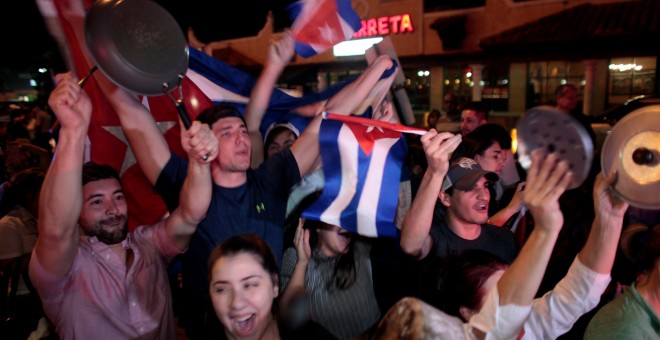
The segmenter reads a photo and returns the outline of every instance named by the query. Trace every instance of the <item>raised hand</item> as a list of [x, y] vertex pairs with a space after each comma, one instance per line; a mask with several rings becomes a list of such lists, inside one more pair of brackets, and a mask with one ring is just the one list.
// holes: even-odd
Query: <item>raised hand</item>
[[283, 68], [288, 65], [292, 58], [295, 52], [294, 45], [294, 41], [293, 37], [290, 32], [287, 31], [280, 40], [276, 41], [271, 44], [269, 48], [268, 61], [269, 64]]
[[557, 153], [552, 153], [546, 156], [543, 152], [539, 150], [532, 151], [532, 164], [527, 175], [526, 189], [522, 192], [524, 203], [527, 207], [533, 216], [537, 226], [541, 229], [554, 232], [558, 232], [562, 227], [564, 219], [559, 204], [558, 200], [571, 182], [573, 176], [566, 161], [559, 161]]
[[520, 211], [523, 205], [523, 201], [522, 192], [526, 184], [526, 182], [521, 182], [517, 184], [516, 190], [508, 206], [509, 206], [517, 211]]
[[621, 221], [629, 205], [618, 197], [617, 197], [612, 188], [612, 187], [616, 182], [618, 173], [613, 172], [605, 178], [604, 174], [601, 172], [596, 178], [593, 193], [594, 205], [597, 218], [604, 220], [612, 219]]
[[311, 248], [309, 243], [310, 233], [308, 229], [303, 229], [304, 222], [304, 218], [299, 218], [299, 222], [296, 231], [294, 239], [294, 244], [296, 248], [297, 255], [297, 259], [298, 263], [304, 264], [308, 263], [311, 256]]
[[52, 92], [48, 101], [49, 105], [53, 110], [58, 119], [59, 123], [64, 128], [87, 128], [90, 122], [92, 110], [92, 105], [88, 95], [77, 85], [78, 79], [70, 72], [56, 75], [57, 86]]
[[373, 114], [372, 119], [386, 122], [391, 123], [397, 123], [394, 114], [393, 105], [386, 97], [381, 103], [378, 108]]
[[461, 134], [453, 134], [448, 132], [438, 133], [435, 129], [431, 129], [421, 137], [421, 141], [428, 163], [428, 170], [438, 175], [443, 176], [446, 174], [449, 168], [449, 161], [451, 154], [458, 146], [461, 142]]
[[193, 121], [190, 127], [186, 132], [184, 129], [183, 124], [180, 124], [182, 130], [181, 133], [181, 141], [183, 149], [188, 155], [190, 160], [195, 160], [202, 163], [205, 162], [210, 162], [216, 158], [218, 154], [218, 142], [216, 137], [212, 132], [207, 124], [204, 124], [198, 121]]

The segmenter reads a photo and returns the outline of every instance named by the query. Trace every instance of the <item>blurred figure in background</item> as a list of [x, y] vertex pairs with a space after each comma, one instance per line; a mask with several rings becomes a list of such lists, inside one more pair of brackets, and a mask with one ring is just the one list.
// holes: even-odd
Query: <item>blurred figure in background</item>
[[556, 87], [555, 94], [556, 104], [555, 108], [562, 112], [570, 115], [576, 119], [584, 128], [589, 135], [595, 147], [596, 144], [596, 134], [591, 126], [591, 122], [588, 116], [587, 116], [577, 107], [578, 101], [577, 88], [572, 84], [564, 84]]
[[425, 128], [428, 130], [429, 129], [435, 128], [440, 119], [441, 113], [437, 109], [433, 109], [427, 114], [426, 124]]
[[443, 99], [443, 113], [440, 120], [446, 122], [460, 122], [460, 112], [459, 108], [458, 99], [453, 93], [447, 93]]
[[[15, 317], [16, 309], [15, 297], [19, 291], [28, 291], [31, 295], [29, 301], [30, 307], [39, 317], [43, 314], [39, 300], [27, 274], [31, 254], [37, 239], [37, 222], [39, 206], [39, 195], [46, 172], [38, 168], [32, 168], [18, 172], [11, 181], [7, 182], [6, 190], [0, 205], [0, 263], [1, 282], [0, 286], [4, 290], [0, 296], [0, 316], [4, 321], [4, 317]], [[11, 291], [11, 296], [7, 297], [7, 288]]]
[[476, 129], [479, 126], [487, 123], [488, 119], [488, 111], [486, 107], [480, 102], [467, 102], [463, 107], [461, 111], [460, 121], [461, 133], [464, 136]]

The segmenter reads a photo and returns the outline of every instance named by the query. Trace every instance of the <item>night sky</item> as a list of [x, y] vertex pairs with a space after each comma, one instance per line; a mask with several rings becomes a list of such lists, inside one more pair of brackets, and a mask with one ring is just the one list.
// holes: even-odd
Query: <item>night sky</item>
[[[198, 39], [204, 42], [251, 36], [255, 35], [263, 27], [269, 10], [273, 10], [276, 20], [276, 26], [283, 28], [290, 25], [284, 8], [294, 0], [218, 0], [214, 1], [204, 0], [158, 0], [158, 2], [175, 17], [185, 32], [186, 28], [192, 25]], [[53, 67], [60, 70], [64, 67], [57, 45], [48, 32], [34, 0], [18, 0], [3, 2], [3, 9], [0, 13], [0, 31], [2, 35], [1, 41], [3, 45], [0, 55], [0, 68], [17, 68], [22, 69], [30, 67], [43, 66]]]

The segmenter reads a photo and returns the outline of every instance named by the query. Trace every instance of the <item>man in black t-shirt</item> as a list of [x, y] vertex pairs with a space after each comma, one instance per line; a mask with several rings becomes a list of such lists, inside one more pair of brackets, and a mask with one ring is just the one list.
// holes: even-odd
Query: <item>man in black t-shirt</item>
[[[495, 173], [483, 170], [473, 158], [461, 158], [452, 163], [448, 170], [442, 171], [441, 160], [443, 152], [437, 151], [432, 140], [426, 140], [425, 151], [436, 151], [427, 153], [430, 165], [419, 192], [405, 218], [402, 229], [401, 244], [403, 251], [417, 259], [444, 257], [451, 254], [457, 255], [468, 249], [480, 249], [493, 254], [508, 262], [512, 262], [519, 250], [519, 245], [510, 230], [488, 224], [488, 205], [490, 198], [488, 186], [499, 178]], [[441, 207], [436, 207], [436, 201], [447, 209], [445, 214], [433, 214]], [[451, 142], [451, 137], [436, 145], [440, 147]], [[446, 176], [439, 176], [445, 172]]]

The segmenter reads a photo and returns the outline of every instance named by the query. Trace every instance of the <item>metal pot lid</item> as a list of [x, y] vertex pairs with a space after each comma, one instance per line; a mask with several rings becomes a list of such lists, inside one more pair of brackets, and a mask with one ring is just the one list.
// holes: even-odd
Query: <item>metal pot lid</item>
[[652, 105], [635, 110], [628, 114], [615, 125], [605, 140], [603, 146], [601, 158], [601, 165], [605, 176], [615, 171], [618, 175], [613, 189], [620, 197], [631, 205], [639, 208], [653, 210], [660, 209], [660, 105]]
[[176, 20], [163, 8], [156, 3], [148, 0], [97, 0], [91, 7], [85, 18], [85, 37], [88, 50], [92, 59], [109, 79], [122, 88], [141, 95], [163, 95], [165, 86], [169, 89], [175, 88], [179, 83], [179, 78], [184, 75], [188, 67], [188, 48], [186, 40]]
[[531, 152], [536, 149], [543, 149], [546, 153], [557, 152], [560, 159], [567, 161], [573, 174], [573, 180], [568, 189], [578, 188], [588, 176], [593, 160], [593, 143], [588, 133], [580, 123], [573, 117], [550, 106], [541, 106], [529, 109], [517, 123], [518, 149], [518, 159], [522, 167], [527, 170], [531, 165]]

